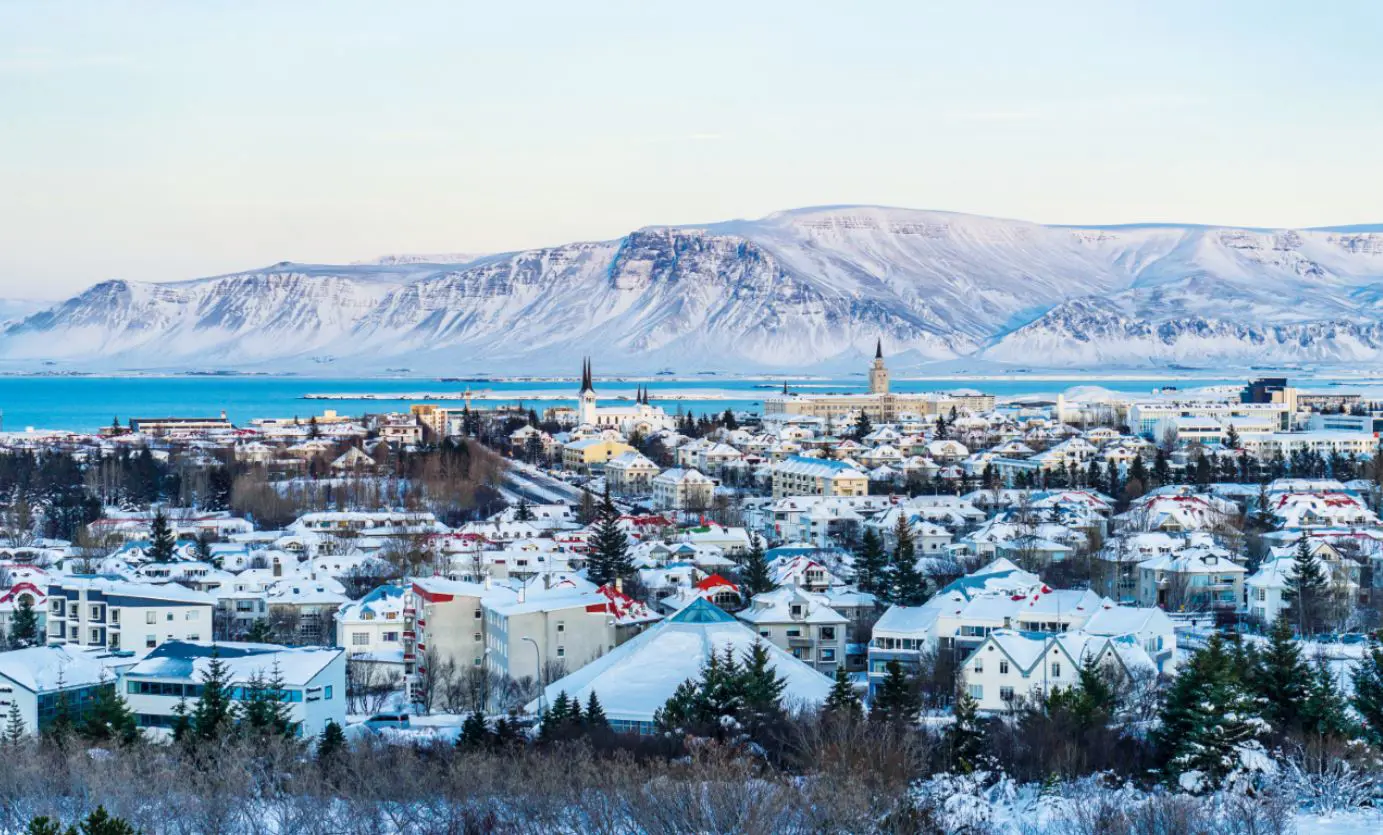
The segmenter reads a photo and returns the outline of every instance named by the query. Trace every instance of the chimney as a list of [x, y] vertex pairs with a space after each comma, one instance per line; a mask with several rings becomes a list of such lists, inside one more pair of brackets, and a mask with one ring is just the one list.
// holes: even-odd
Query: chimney
[[614, 583], [614, 587], [617, 592], [623, 593], [623, 583], [622, 578], [616, 576]]

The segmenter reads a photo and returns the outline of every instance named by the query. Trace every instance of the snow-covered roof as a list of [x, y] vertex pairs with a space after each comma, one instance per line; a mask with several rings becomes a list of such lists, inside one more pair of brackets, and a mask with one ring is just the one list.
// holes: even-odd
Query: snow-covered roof
[[[545, 695], [549, 703], [561, 692], [584, 701], [595, 691], [611, 720], [649, 722], [682, 682], [697, 678], [708, 656], [729, 649], [741, 658], [758, 642], [768, 651], [772, 669], [785, 680], [784, 703], [815, 707], [823, 703], [832, 685], [829, 678], [758, 636], [754, 631], [709, 602], [700, 599], [598, 659], [546, 687]], [[536, 702], [528, 706], [529, 711], [536, 709]]]
[[257, 677], [268, 679], [276, 670], [286, 686], [304, 686], [345, 651], [338, 648], [316, 647], [284, 647], [280, 645], [233, 642], [193, 642], [176, 640], [166, 642], [155, 649], [143, 660], [126, 670], [125, 677], [190, 680], [196, 682], [204, 680], [213, 657], [219, 658], [225, 666], [231, 682], [243, 684]]
[[58, 689], [60, 680], [62, 689], [91, 686], [106, 681], [114, 682], [116, 676], [112, 670], [91, 652], [66, 645], [52, 645], [0, 652], [0, 675], [34, 693], [51, 692]]

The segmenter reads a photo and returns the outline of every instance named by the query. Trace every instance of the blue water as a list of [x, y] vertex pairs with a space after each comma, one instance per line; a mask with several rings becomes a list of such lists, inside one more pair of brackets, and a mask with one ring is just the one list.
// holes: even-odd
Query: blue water
[[[4, 430], [15, 431], [30, 427], [92, 432], [118, 418], [180, 416], [216, 416], [224, 410], [231, 420], [241, 425], [256, 417], [298, 417], [304, 418], [330, 408], [344, 414], [406, 410], [410, 402], [430, 402], [424, 398], [384, 400], [359, 399], [326, 400], [304, 399], [309, 394], [381, 394], [460, 393], [467, 389], [486, 398], [474, 401], [477, 408], [517, 402], [540, 410], [553, 405], [575, 405], [576, 381], [441, 382], [434, 378], [386, 379], [320, 379], [301, 377], [114, 377], [0, 376], [0, 403]], [[759, 411], [763, 397], [780, 388], [781, 380], [716, 377], [704, 378], [598, 380], [595, 385], [603, 403], [615, 404], [621, 396], [631, 401], [639, 384], [649, 388], [653, 402], [671, 411], [720, 412], [726, 408]], [[1066, 379], [1026, 378], [1015, 374], [1012, 379], [974, 380], [953, 377], [893, 381], [893, 391], [977, 390], [1003, 397], [1060, 392], [1074, 386], [1094, 385], [1120, 392], [1145, 393], [1163, 385], [1184, 388], [1243, 383], [1243, 378], [1209, 379], [1205, 378], [1103, 379], [1093, 375]], [[867, 384], [864, 375], [831, 379], [800, 379], [791, 381], [795, 390], [810, 393], [863, 391]], [[459, 407], [461, 401], [444, 401]]]

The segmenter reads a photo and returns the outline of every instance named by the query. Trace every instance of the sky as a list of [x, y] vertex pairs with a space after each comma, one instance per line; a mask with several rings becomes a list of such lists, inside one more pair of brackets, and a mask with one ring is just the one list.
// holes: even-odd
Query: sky
[[957, 211], [1054, 223], [1191, 222], [1281, 227], [1383, 222], [1383, 4], [1375, 2], [1067, 2], [831, 2], [752, 0], [733, 2], [326, 2], [230, 0], [73, 3], [0, 1], [0, 298], [57, 298], [107, 278], [162, 281], [218, 274], [285, 260], [336, 263], [394, 253], [490, 252], [619, 236], [642, 226], [749, 218], [800, 206], [865, 203]]

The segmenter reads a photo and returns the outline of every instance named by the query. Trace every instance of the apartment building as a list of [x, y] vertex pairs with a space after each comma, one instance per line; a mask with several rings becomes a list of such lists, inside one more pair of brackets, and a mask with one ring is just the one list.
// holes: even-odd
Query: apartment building
[[48, 619], [47, 638], [49, 643], [129, 651], [142, 658], [167, 641], [211, 640], [215, 599], [209, 595], [174, 584], [157, 585], [136, 583], [106, 576], [70, 576], [50, 584], [48, 591]]
[[771, 471], [772, 495], [775, 499], [791, 496], [863, 496], [868, 494], [868, 476], [846, 463], [830, 460], [793, 456], [773, 466]]

